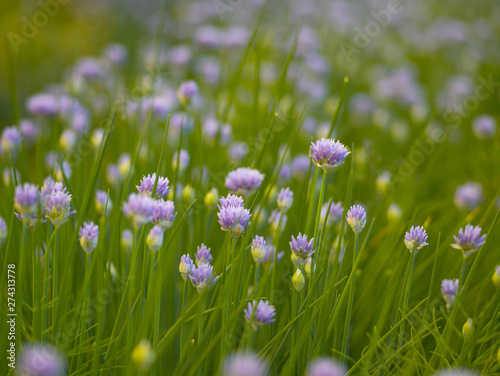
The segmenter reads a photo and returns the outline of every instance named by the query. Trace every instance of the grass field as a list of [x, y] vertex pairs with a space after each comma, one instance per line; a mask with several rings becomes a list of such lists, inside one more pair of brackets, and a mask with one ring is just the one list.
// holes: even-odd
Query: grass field
[[500, 4], [490, 2], [338, 1], [280, 1], [88, 2], [43, 0], [37, 4], [20, 2], [0, 6], [4, 43], [0, 68], [0, 158], [3, 177], [0, 181], [1, 374], [39, 376], [82, 375], [435, 375], [500, 375], [500, 137], [497, 131], [500, 103]]

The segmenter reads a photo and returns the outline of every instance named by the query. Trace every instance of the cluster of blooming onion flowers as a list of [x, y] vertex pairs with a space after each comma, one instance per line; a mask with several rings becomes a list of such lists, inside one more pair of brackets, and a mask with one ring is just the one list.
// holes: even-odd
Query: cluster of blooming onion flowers
[[[122, 210], [126, 217], [129, 218], [135, 231], [144, 225], [150, 223], [153, 225], [146, 238], [146, 243], [152, 252], [157, 252], [163, 244], [164, 232], [172, 226], [177, 214], [175, 208], [173, 201], [163, 199], [169, 192], [169, 179], [159, 176], [157, 180], [155, 172], [151, 175], [144, 176], [140, 185], [136, 187], [140, 194], [132, 193], [129, 196], [127, 201], [123, 203]], [[126, 250], [130, 249], [130, 233], [126, 232], [122, 232], [122, 244]]]
[[38, 187], [29, 183], [22, 185], [18, 185], [15, 190], [14, 203], [14, 207], [19, 212], [15, 212], [16, 217], [24, 223], [31, 229], [35, 229], [37, 225], [45, 223], [48, 218], [56, 228], [62, 225], [77, 211], [71, 210], [71, 205], [72, 195], [68, 193], [66, 188], [60, 182], [55, 182], [51, 179], [47, 179], [43, 187], [38, 192]]
[[190, 280], [192, 284], [197, 290], [201, 294], [207, 289], [215, 284], [219, 277], [213, 275], [213, 266], [210, 264], [212, 260], [211, 252], [210, 248], [207, 248], [203, 243], [197, 248], [197, 252], [195, 256], [196, 264], [192, 261], [189, 254], [182, 255], [179, 267], [179, 271], [182, 277], [185, 281]]
[[248, 307], [244, 311], [245, 320], [251, 325], [254, 330], [257, 330], [264, 325], [269, 325], [275, 321], [275, 306], [270, 305], [268, 301], [261, 300], [259, 301], [248, 302]]
[[238, 196], [229, 194], [227, 197], [221, 197], [218, 207], [219, 211], [217, 214], [222, 230], [228, 232], [233, 239], [237, 238], [245, 232], [250, 223], [251, 212], [245, 208], [243, 198]]
[[255, 169], [247, 168], [239, 168], [235, 170], [228, 173], [225, 183], [226, 187], [233, 193], [245, 197], [249, 197], [259, 189], [265, 177], [262, 173]]

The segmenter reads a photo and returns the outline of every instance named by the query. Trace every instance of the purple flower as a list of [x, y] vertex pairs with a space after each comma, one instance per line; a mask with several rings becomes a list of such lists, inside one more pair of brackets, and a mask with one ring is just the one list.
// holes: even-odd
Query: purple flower
[[181, 260], [179, 266], [179, 271], [183, 279], [186, 280], [190, 278], [190, 275], [194, 266], [193, 262], [190, 257], [189, 255], [182, 255]]
[[16, 126], [12, 126], [4, 129], [2, 133], [1, 140], [1, 148], [6, 155], [10, 155], [12, 150], [16, 151], [20, 146], [22, 142], [22, 138], [19, 131]]
[[152, 220], [151, 220], [153, 224], [158, 224], [165, 230], [171, 227], [177, 215], [174, 211], [175, 209], [174, 202], [169, 200], [165, 201], [163, 199], [159, 199], [154, 202], [154, 207], [152, 216]]
[[287, 184], [290, 182], [292, 174], [292, 171], [290, 166], [288, 163], [284, 163], [279, 171], [278, 178], [278, 182], [281, 184]]
[[446, 306], [448, 310], [450, 310], [454, 303], [458, 288], [458, 279], [452, 280], [445, 279], [442, 281], [441, 288], [441, 292], [445, 301], [446, 301]]
[[293, 200], [294, 196], [292, 191], [288, 188], [282, 188], [278, 195], [277, 202], [277, 203], [279, 210], [284, 214], [288, 211], [293, 203]]
[[61, 183], [57, 183], [50, 181], [41, 189], [42, 205], [43, 211], [46, 217], [51, 220], [54, 226], [58, 227], [65, 223], [71, 215], [75, 215], [76, 211], [72, 211], [70, 204], [72, 198], [71, 194], [67, 193], [66, 189]]
[[8, 234], [8, 230], [7, 225], [5, 221], [1, 216], [0, 219], [0, 244], [1, 246], [4, 242]]
[[81, 78], [89, 80], [94, 80], [101, 79], [105, 77], [105, 71], [101, 63], [98, 59], [90, 57], [85, 57], [78, 60], [76, 64], [74, 69], [74, 73], [77, 78]]
[[52, 116], [56, 115], [59, 111], [60, 106], [60, 102], [54, 94], [50, 93], [40, 93], [32, 96], [27, 100], [26, 106], [29, 113], [33, 115], [44, 116]]
[[197, 95], [199, 90], [197, 84], [193, 80], [189, 80], [191, 81], [184, 82], [180, 85], [177, 91], [177, 95], [179, 100], [181, 104], [185, 105], [189, 104], [194, 96]]
[[[141, 185], [136, 187], [141, 194], [144, 195], [152, 196], [153, 189], [156, 179], [156, 173], [151, 174], [153, 175], [148, 174], [148, 175], [143, 177], [141, 181]], [[167, 195], [169, 191], [169, 185], [168, 187], [169, 182], [168, 178], [166, 178], [159, 176], [158, 181], [155, 192], [155, 197], [161, 198]]]
[[19, 370], [22, 375], [37, 376], [61, 376], [65, 375], [66, 369], [66, 364], [64, 358], [52, 345], [30, 344], [24, 347], [22, 354], [19, 360]]
[[19, 211], [24, 217], [29, 216], [37, 212], [39, 199], [38, 187], [32, 184], [26, 183], [24, 185], [20, 185], [16, 186], [15, 190], [14, 205], [15, 209]]
[[291, 169], [292, 167], [292, 175], [295, 179], [300, 180], [302, 180], [307, 176], [310, 164], [310, 158], [306, 155], [304, 154], [300, 154], [295, 157], [292, 162]]
[[121, 44], [115, 43], [113, 43], [106, 46], [103, 52], [105, 58], [109, 61], [115, 65], [123, 65], [126, 61], [128, 57], [128, 53], [126, 47]]
[[35, 141], [39, 133], [39, 126], [35, 123], [32, 121], [28, 119], [21, 119], [19, 125], [19, 126], [23, 139], [30, 142], [30, 143]]
[[228, 147], [227, 156], [228, 154], [228, 159], [234, 162], [235, 163], [241, 163], [247, 155], [249, 150], [249, 147], [247, 143], [243, 142], [234, 142]]
[[224, 363], [223, 376], [265, 376], [266, 374], [267, 364], [254, 355], [250, 354], [240, 353], [236, 353], [227, 358]]
[[313, 249], [313, 243], [314, 239], [308, 240], [307, 236], [300, 233], [299, 234], [296, 239], [292, 234], [292, 240], [293, 241], [289, 242], [293, 255], [295, 255], [300, 263], [304, 263], [307, 258], [311, 257], [314, 252]]
[[98, 191], [100, 190], [96, 191], [95, 204], [96, 209], [98, 213], [102, 215], [102, 214], [109, 215], [113, 207], [113, 204], [110, 197], [108, 197], [108, 193], [104, 191]]
[[454, 197], [454, 202], [457, 208], [462, 210], [465, 209], [472, 210], [478, 206], [482, 202], [483, 198], [483, 189], [481, 184], [474, 182], [470, 181], [466, 183], [457, 187]]
[[[249, 220], [251, 215], [248, 209], [245, 209], [243, 205], [236, 205], [228, 204], [229, 201], [224, 201], [222, 197], [221, 201], [221, 205], [218, 205], [219, 211], [217, 215], [219, 219], [219, 223], [221, 226], [222, 230], [229, 232], [232, 238], [236, 239], [243, 233], [250, 224]], [[232, 200], [234, 203], [239, 202], [237, 199], [228, 197], [227, 200]], [[223, 202], [228, 205], [223, 207]]]
[[262, 236], [260, 236], [256, 235], [256, 236], [252, 242], [251, 247], [251, 253], [256, 263], [262, 263], [268, 252], [268, 251], [266, 242]]
[[485, 243], [486, 235], [481, 235], [482, 229], [478, 226], [472, 226], [471, 224], [467, 224], [465, 229], [460, 228], [458, 236], [454, 236], [455, 243], [450, 245], [454, 248], [462, 251], [464, 257], [468, 257], [473, 253], [479, 250]]
[[80, 244], [84, 251], [88, 253], [92, 252], [96, 248], [98, 240], [99, 233], [98, 226], [91, 222], [84, 222], [82, 226], [79, 231], [80, 240]]
[[180, 45], [169, 49], [168, 54], [168, 61], [174, 65], [182, 67], [182, 66], [186, 66], [190, 61], [192, 57], [192, 53], [190, 47], [189, 47], [185, 45]]
[[242, 197], [230, 194], [226, 197], [221, 197], [220, 199], [220, 203], [219, 210], [222, 206], [224, 208], [230, 206], [243, 206], [244, 204], [243, 198], [240, 198]]
[[[327, 224], [330, 225], [339, 220], [342, 219], [344, 210], [342, 205], [342, 201], [337, 203], [333, 203], [331, 204], [329, 214], [328, 212]], [[321, 213], [321, 218], [320, 216], [321, 223], [324, 223], [325, 218], [327, 210], [328, 210], [329, 202], [327, 202], [322, 206]]]
[[349, 225], [352, 229], [354, 233], [360, 233], [364, 228], [366, 224], [366, 211], [362, 206], [358, 205], [353, 205], [348, 211], [346, 216], [346, 220]]
[[270, 305], [268, 301], [259, 300], [259, 302], [255, 301], [248, 303], [248, 308], [244, 310], [244, 315], [247, 322], [251, 325], [254, 330], [258, 329], [264, 325], [269, 325], [275, 321], [275, 310], [274, 306]]
[[496, 119], [489, 115], [483, 115], [476, 117], [473, 121], [472, 125], [473, 131], [475, 135], [478, 139], [484, 139], [492, 137], [495, 133], [497, 128]]
[[249, 168], [239, 168], [235, 170], [230, 172], [229, 173], [225, 181], [225, 184], [228, 189], [237, 194], [247, 197], [254, 193], [258, 189], [259, 189], [264, 179], [264, 175], [257, 170]]
[[157, 225], [156, 225], [151, 228], [146, 238], [146, 243], [151, 251], [156, 253], [163, 244], [164, 230], [161, 226]]
[[344, 161], [348, 154], [350, 153], [345, 146], [338, 141], [336, 141], [333, 139], [329, 139], [321, 138], [315, 143], [311, 143], [310, 156], [315, 165], [322, 168], [326, 171], [328, 171], [344, 163]]
[[155, 204], [154, 200], [148, 196], [144, 196], [137, 194], [131, 193], [128, 198], [128, 201], [123, 203], [122, 210], [126, 217], [127, 217], [131, 220], [132, 224], [136, 229], [147, 223], [151, 221], [153, 216]]
[[347, 371], [339, 364], [330, 358], [326, 357], [320, 357], [322, 358], [317, 358], [313, 360], [310, 364], [308, 369], [307, 376], [342, 376], [346, 375]]
[[427, 240], [428, 237], [426, 232], [422, 226], [411, 226], [410, 231], [405, 234], [404, 242], [406, 246], [411, 253], [416, 252], [422, 248], [428, 245]]
[[191, 275], [189, 276], [192, 283], [194, 287], [196, 287], [199, 293], [203, 293], [205, 289], [210, 287], [214, 285], [219, 276], [213, 277], [213, 267], [208, 264], [202, 263], [199, 267], [193, 266], [192, 269]]
[[212, 257], [210, 252], [210, 248], [208, 248], [203, 244], [197, 248], [197, 252], [195, 256], [196, 260], [196, 264], [198, 268], [202, 264], [210, 264], [212, 260]]
[[151, 109], [154, 115], [160, 118], [166, 118], [170, 110], [170, 103], [164, 97], [158, 96], [146, 96], [142, 98], [141, 110], [145, 117]]
[[60, 182], [56, 182], [50, 177], [48, 177], [44, 182], [44, 184], [40, 191], [41, 191], [41, 196], [42, 202], [55, 192], [66, 191], [66, 188], [64, 188], [62, 183]]
[[107, 165], [106, 172], [106, 178], [108, 182], [112, 185], [114, 185], [122, 180], [118, 167], [114, 164], [111, 163]]
[[78, 104], [72, 108], [71, 112], [69, 115], [69, 119], [70, 125], [73, 131], [79, 135], [86, 134], [88, 131], [90, 124], [90, 115], [87, 109], [82, 106]]

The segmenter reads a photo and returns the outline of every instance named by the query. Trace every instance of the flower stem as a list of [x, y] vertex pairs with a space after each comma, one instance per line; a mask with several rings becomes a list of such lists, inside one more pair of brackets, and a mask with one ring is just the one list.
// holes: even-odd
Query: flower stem
[[322, 182], [318, 204], [315, 223], [314, 238], [314, 246], [313, 248], [315, 252], [311, 260], [311, 269], [310, 273], [311, 277], [309, 281], [309, 286], [312, 287], [312, 282], [314, 279], [316, 260], [318, 259], [320, 252], [320, 242], [318, 236], [320, 224], [321, 210], [324, 197], [326, 182], [327, 171], [325, 169], [323, 172]]
[[275, 237], [273, 240], [275, 248], [273, 258], [272, 270], [271, 279], [271, 291], [270, 295], [271, 297], [271, 301], [274, 301], [275, 279], [276, 279], [277, 259], [278, 252], [279, 236], [281, 229], [282, 223], [284, 216], [285, 215], [280, 215], [280, 219], [276, 231]]
[[355, 265], [358, 253], [359, 241], [359, 233], [355, 233], [355, 242], [353, 252], [353, 264], [352, 268], [351, 273], [355, 273], [353, 275], [352, 283], [349, 287], [349, 297], [347, 311], [344, 328], [344, 333], [342, 343], [342, 350], [341, 359], [344, 364], [347, 360], [346, 356], [347, 348], [347, 340], [349, 336], [349, 331], [352, 312], [354, 298], [356, 275]]
[[[198, 336], [198, 351], [201, 351], [202, 338], [203, 334], [203, 312], [205, 308], [205, 305], [206, 291], [203, 291], [199, 301], [199, 315]], [[199, 369], [199, 375], [202, 376], [204, 373], [204, 366]]]
[[52, 298], [54, 301], [53, 305], [52, 324], [52, 328], [54, 336], [58, 335], [57, 334], [57, 328], [59, 323], [57, 318], [58, 308], [58, 304], [59, 298], [58, 300], [59, 268], [59, 235], [58, 226], [56, 226], [55, 232], [57, 232], [56, 238], [54, 241], [54, 251], [52, 255], [53, 265], [53, 283]]
[[459, 280], [459, 284], [458, 286], [457, 293], [460, 294], [461, 289], [465, 281], [465, 273], [466, 269], [467, 257], [464, 256], [463, 259], [461, 271], [461, 276]]
[[405, 316], [408, 308], [411, 288], [412, 279], [416, 255], [417, 251], [414, 247], [410, 261], [411, 265], [410, 266], [408, 275], [407, 280], [405, 286], [405, 296], [403, 304], [402, 317], [403, 322], [402, 323], [400, 331], [399, 348], [401, 348], [403, 344], [403, 339], [406, 319]]
[[255, 270], [254, 287], [254, 297], [255, 299], [258, 295], [258, 286], [260, 270], [260, 263], [257, 263]]
[[182, 299], [181, 316], [183, 320], [183, 323], [181, 327], [180, 350], [184, 349], [185, 339], [185, 320], [184, 316], [186, 307], [187, 284], [187, 280], [184, 280], [184, 284], [183, 288]]

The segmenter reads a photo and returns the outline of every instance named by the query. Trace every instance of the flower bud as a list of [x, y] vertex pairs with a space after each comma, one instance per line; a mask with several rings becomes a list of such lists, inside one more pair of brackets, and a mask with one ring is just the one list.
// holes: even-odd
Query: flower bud
[[264, 259], [267, 254], [267, 247], [266, 242], [263, 237], [259, 236], [256, 236], [253, 241], [251, 247], [251, 252], [255, 262], [257, 263], [261, 263]]
[[500, 288], [500, 265], [498, 265], [495, 270], [492, 277], [493, 284], [494, 284], [496, 288]]
[[300, 269], [297, 269], [295, 273], [292, 278], [292, 284], [296, 291], [301, 291], [305, 284], [305, 279], [303, 274]]
[[144, 370], [148, 370], [155, 361], [156, 355], [151, 346], [150, 342], [146, 339], [142, 339], [132, 352], [132, 359], [136, 366], [140, 369]]
[[471, 318], [469, 318], [463, 326], [462, 331], [463, 335], [465, 339], [469, 339], [472, 335], [474, 330], [473, 326], [473, 322]]
[[394, 203], [391, 203], [388, 208], [387, 211], [387, 218], [389, 222], [389, 223], [394, 224], [398, 222], [401, 218], [403, 213], [401, 208], [398, 204]]
[[195, 199], [195, 193], [194, 188], [190, 185], [189, 184], [185, 186], [182, 191], [182, 198], [184, 202], [184, 203], [189, 204]]
[[164, 232], [161, 226], [155, 224], [149, 232], [146, 239], [146, 242], [149, 248], [152, 252], [157, 252], [161, 247], [163, 244], [163, 238]]
[[218, 191], [214, 186], [205, 196], [205, 197], [204, 201], [206, 206], [210, 209], [214, 209], [216, 206], [219, 200], [219, 195]]
[[181, 275], [184, 280], [188, 280], [193, 268], [194, 264], [189, 255], [183, 255], [180, 262], [179, 267], [179, 271]]
[[391, 183], [391, 176], [389, 172], [385, 171], [384, 171], [377, 176], [376, 183], [376, 189], [378, 193], [384, 193], [390, 185]]

